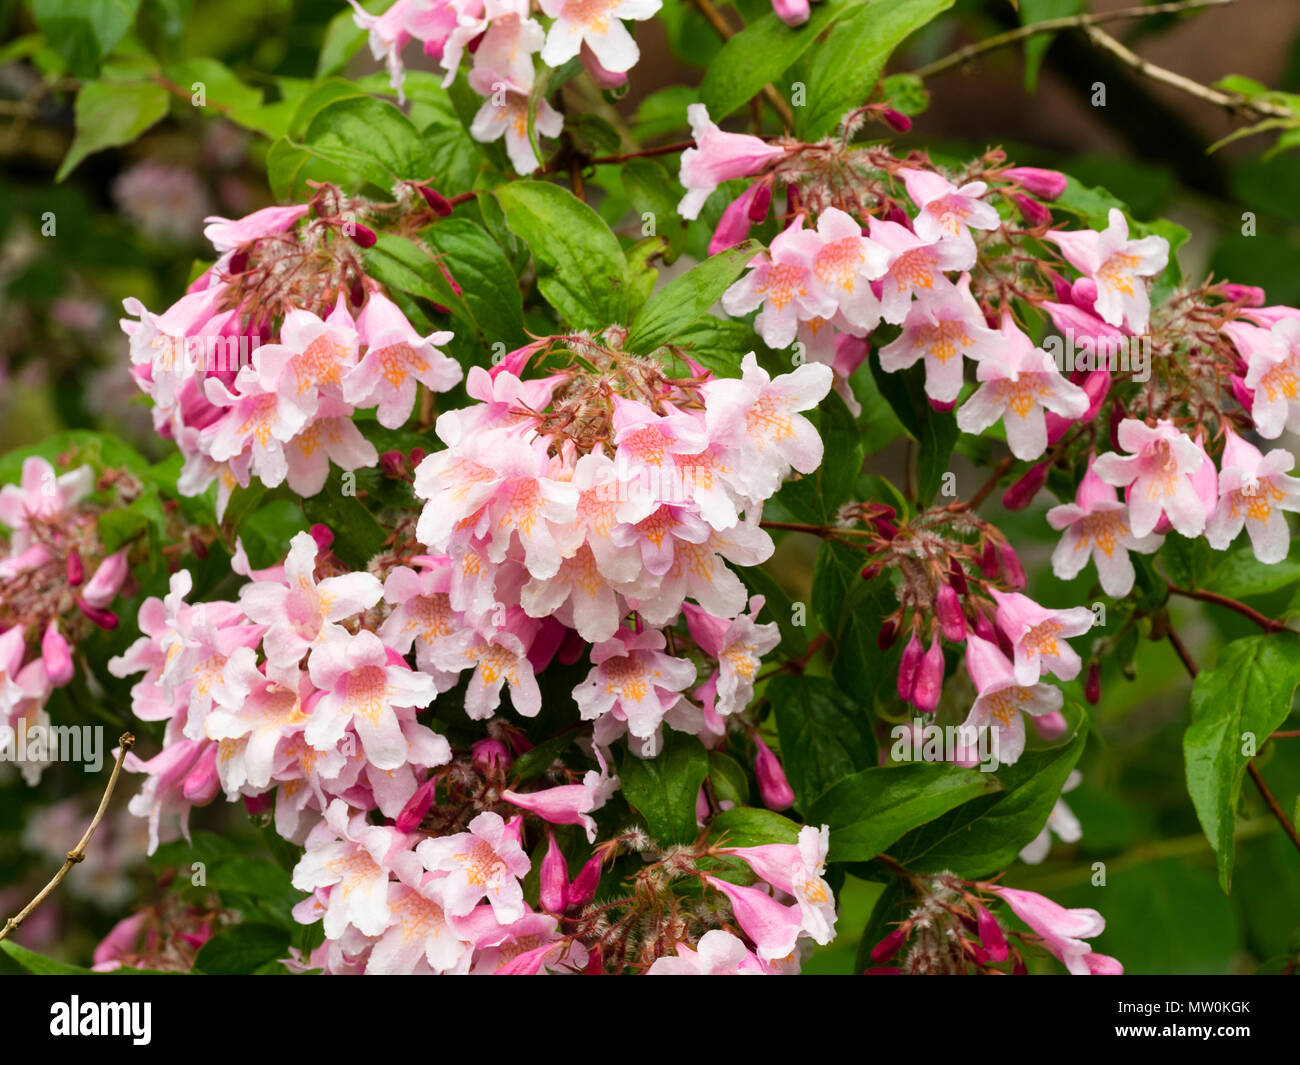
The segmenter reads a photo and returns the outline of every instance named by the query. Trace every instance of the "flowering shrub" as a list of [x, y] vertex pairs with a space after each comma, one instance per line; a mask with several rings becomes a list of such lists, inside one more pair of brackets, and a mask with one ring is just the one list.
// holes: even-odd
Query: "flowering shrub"
[[[1184, 740], [1187, 791], [1227, 890], [1233, 873], [1237, 808], [1246, 774], [1277, 807], [1253, 760], [1289, 717], [1300, 668], [1296, 635], [1238, 599], [1288, 560], [1300, 488], [1283, 432], [1300, 429], [1300, 313], [1248, 285], [1182, 276], [1180, 225], [1138, 219], [1110, 194], [990, 149], [964, 160], [895, 144], [925, 100], [917, 78], [880, 75], [892, 48], [951, 5], [945, 0], [752, 4], [695, 89], [662, 98], [670, 121], [630, 128], [606, 118], [638, 66], [637, 25], [661, 16], [660, 0], [401, 1], [343, 12], [322, 69], [366, 43], [387, 74], [290, 86], [280, 102], [220, 105], [269, 140], [265, 168], [279, 205], [206, 220], [204, 264], [165, 308], [126, 298], [122, 348], [169, 458], [153, 466], [116, 439], [83, 432], [4, 460], [0, 704], [11, 759], [33, 785], [54, 761], [55, 690], [128, 692], [135, 747], [120, 751], [130, 811], [190, 885], [121, 917], [93, 955], [94, 968], [353, 973], [791, 973], [838, 936], [860, 941], [859, 973], [1020, 972], [1121, 973], [1125, 960], [1093, 950], [1107, 904], [1070, 908], [1017, 884], [1021, 871], [1082, 831], [1062, 797], [1107, 700], [1102, 662], [1132, 663], [1140, 636], [1169, 641], [1194, 676], [1198, 669], [1170, 619], [1170, 595], [1203, 599], [1258, 623], [1196, 677]], [[193, 810], [239, 803], [284, 866], [189, 844]], [[1032, 505], [1057, 583], [1036, 588], [1006, 522]], [[869, 916], [849, 928], [836, 896], [853, 880], [886, 884]], [[765, 564], [800, 540], [818, 545], [810, 576], [783, 582]], [[107, 143], [84, 122], [66, 167]]]

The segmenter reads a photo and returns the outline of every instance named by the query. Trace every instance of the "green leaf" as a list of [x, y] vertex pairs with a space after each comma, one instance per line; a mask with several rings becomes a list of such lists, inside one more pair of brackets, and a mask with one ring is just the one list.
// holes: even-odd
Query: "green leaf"
[[709, 770], [708, 775], [717, 799], [729, 801], [742, 808], [748, 801], [750, 792], [748, 777], [744, 769], [735, 759], [720, 751], [710, 751], [708, 755]]
[[738, 847], [759, 846], [769, 844], [791, 844], [797, 841], [799, 828], [798, 824], [780, 814], [767, 810], [744, 807], [737, 808], [719, 813], [710, 821], [708, 833], [709, 840], [716, 841], [725, 834], [728, 845]]
[[217, 934], [200, 949], [195, 962], [195, 970], [211, 975], [248, 975], [266, 963], [275, 961], [287, 955], [290, 940], [288, 931], [271, 925], [256, 923], [246, 923], [236, 925]]
[[1024, 752], [1014, 765], [1003, 767], [995, 773], [1002, 792], [966, 803], [950, 813], [908, 834], [889, 851], [894, 858], [916, 872], [935, 872], [947, 869], [964, 878], [983, 877], [1007, 866], [1042, 829], [1086, 743], [1087, 717], [1075, 706], [1068, 714], [1075, 729], [1064, 742], [1052, 747]]
[[877, 355], [873, 352], [870, 361], [871, 371], [880, 392], [905, 428], [919, 445], [917, 460], [917, 500], [922, 507], [932, 500], [949, 465], [953, 448], [959, 435], [954, 412], [935, 411], [924, 392], [924, 367], [918, 364], [904, 371], [889, 374], [881, 368]]
[[124, 82], [94, 81], [85, 83], [78, 93], [74, 108], [76, 133], [71, 146], [56, 175], [56, 181], [62, 181], [87, 156], [104, 149], [130, 143], [167, 114], [170, 96], [165, 88], [152, 82], [136, 81]]
[[896, 766], [872, 767], [845, 778], [824, 792], [808, 810], [809, 823], [830, 825], [830, 860], [835, 861], [870, 861], [907, 833], [972, 799], [1001, 790], [996, 774], [942, 763], [917, 763]]
[[805, 140], [816, 140], [833, 132], [845, 114], [864, 104], [871, 97], [889, 55], [913, 32], [952, 6], [954, 0], [875, 0], [842, 18], [811, 57], [806, 106], [796, 109], [796, 128]]
[[331, 549], [342, 560], [358, 570], [364, 570], [371, 559], [381, 551], [388, 534], [358, 497], [343, 494], [337, 477], [331, 476], [320, 493], [303, 501], [303, 512], [309, 523], [323, 523], [334, 532], [335, 538]]
[[784, 589], [767, 570], [760, 566], [740, 567], [738, 574], [752, 595], [763, 595], [765, 602], [759, 613], [761, 622], [775, 621], [780, 631], [780, 653], [783, 658], [796, 658], [804, 654], [808, 644], [806, 615], [802, 624], [794, 624], [794, 602]]
[[772, 705], [776, 719], [782, 762], [800, 811], [807, 811], [818, 797], [834, 784], [853, 773], [875, 764], [876, 750], [869, 713], [851, 704], [831, 680], [821, 677], [782, 674], [772, 678], [766, 690], [766, 697]]
[[1191, 721], [1183, 737], [1188, 791], [1206, 835], [1216, 854], [1219, 882], [1225, 892], [1229, 891], [1235, 855], [1235, 812], [1250, 755], [1242, 751], [1249, 742], [1251, 751], [1258, 750], [1290, 713], [1295, 688], [1300, 682], [1300, 635], [1286, 631], [1233, 641], [1224, 648], [1214, 669], [1201, 671], [1194, 683], [1190, 703]]
[[450, 217], [426, 229], [420, 234], [434, 250], [443, 256], [443, 263], [462, 290], [462, 305], [482, 343], [489, 351], [494, 343], [503, 343], [507, 352], [526, 342], [519, 282], [503, 250], [484, 228], [466, 218]]
[[[37, 975], [85, 975], [89, 976], [110, 975], [154, 975], [159, 973], [154, 970], [146, 970], [124, 967], [105, 973], [97, 973], [92, 969], [66, 964], [45, 956], [21, 946], [10, 939], [0, 941], [0, 947], [7, 955], [28, 972]], [[187, 975], [169, 972], [164, 975]]]
[[433, 174], [433, 163], [419, 132], [406, 115], [390, 102], [363, 95], [340, 99], [324, 107], [313, 116], [303, 136], [303, 146], [316, 156], [359, 176], [379, 189], [390, 192], [397, 180], [428, 180]]
[[50, 46], [65, 58], [71, 72], [78, 78], [87, 79], [97, 74], [100, 62], [122, 39], [136, 17], [141, 0], [31, 0], [32, 14]]
[[238, 532], [251, 566], [255, 569], [266, 568], [283, 561], [293, 535], [308, 528], [310, 524], [301, 506], [292, 499], [275, 499], [260, 506], [239, 522]]
[[870, 581], [864, 580], [856, 573], [857, 580], [844, 600], [833, 636], [835, 643], [835, 657], [832, 667], [832, 675], [840, 688], [861, 705], [871, 707], [890, 686], [898, 670], [889, 668], [894, 654], [902, 652], [881, 650], [877, 640], [884, 619], [897, 608], [898, 600], [892, 584], [886, 579], [879, 577]]
[[668, 283], [653, 296], [636, 317], [625, 345], [626, 349], [639, 354], [647, 354], [679, 337], [688, 326], [705, 315], [745, 268], [746, 264], [762, 247], [757, 241], [750, 240], [713, 256]]
[[687, 236], [687, 222], [677, 213], [677, 205], [681, 197], [681, 187], [676, 176], [669, 173], [662, 163], [652, 158], [632, 158], [620, 167], [620, 177], [626, 196], [639, 215], [653, 214], [655, 231], [669, 240], [670, 250], [666, 257], [667, 262], [673, 262], [684, 248]]
[[650, 834], [661, 844], [693, 842], [699, 834], [696, 818], [696, 804], [700, 788], [709, 771], [706, 751], [695, 738], [665, 729], [663, 750], [655, 758], [641, 759], [629, 751], [624, 754], [619, 772], [624, 796], [632, 807], [645, 821]]
[[557, 185], [534, 181], [520, 181], [499, 187], [493, 192], [505, 214], [508, 227], [527, 244], [532, 253], [541, 295], [574, 328], [598, 330], [623, 321], [626, 303], [623, 287], [628, 265], [618, 240], [598, 214], [567, 190]]
[[367, 31], [357, 26], [352, 9], [345, 9], [334, 16], [327, 25], [316, 67], [316, 79], [325, 78], [340, 71], [367, 41]]
[[[826, 0], [813, 6], [809, 20], [801, 26], [793, 28], [787, 25], [772, 11], [752, 22], [728, 40], [706, 70], [699, 94], [713, 121], [718, 122], [752, 98], [768, 83], [774, 83], [816, 40], [821, 33], [848, 12], [860, 6], [863, 0]], [[784, 86], [777, 85], [778, 91], [785, 95]]]
[[1293, 540], [1292, 553], [1277, 563], [1262, 563], [1256, 557], [1249, 542], [1240, 542], [1226, 553], [1215, 557], [1215, 563], [1208, 588], [1231, 598], [1240, 598], [1267, 594], [1300, 581], [1300, 554], [1296, 553]]

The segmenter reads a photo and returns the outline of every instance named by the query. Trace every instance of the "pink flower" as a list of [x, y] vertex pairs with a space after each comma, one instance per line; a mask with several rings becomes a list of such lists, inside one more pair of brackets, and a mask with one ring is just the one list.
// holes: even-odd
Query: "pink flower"
[[455, 632], [467, 626], [463, 616], [451, 607], [449, 593], [451, 574], [449, 565], [442, 564], [417, 570], [402, 565], [391, 569], [383, 585], [383, 600], [394, 607], [377, 632], [386, 646], [403, 655], [408, 654], [414, 644], [417, 666], [432, 678], [439, 693], [456, 685], [457, 673], [440, 669], [435, 664], [436, 653]]
[[1268, 333], [1242, 322], [1230, 322], [1222, 330], [1231, 337], [1247, 364], [1247, 372], [1243, 384], [1253, 394], [1249, 408], [1256, 427], [1263, 438], [1276, 439], [1285, 430], [1294, 431], [1300, 427], [1300, 321], [1289, 318], [1279, 318]]
[[987, 191], [987, 183], [976, 181], [957, 187], [939, 174], [929, 171], [900, 168], [898, 172], [903, 178], [909, 196], [920, 209], [912, 224], [917, 236], [928, 241], [949, 241], [960, 246], [970, 261], [960, 269], [969, 269], [975, 262], [976, 251], [970, 229], [997, 230], [1002, 224], [996, 208], [981, 199]]
[[802, 916], [798, 908], [781, 904], [770, 895], [757, 888], [735, 885], [712, 876], [703, 876], [705, 882], [728, 898], [737, 924], [755, 945], [758, 957], [765, 961], [783, 959], [793, 952], [799, 937], [804, 930]]
[[1016, 325], [1008, 312], [1004, 312], [1001, 335], [1004, 346], [997, 356], [980, 361], [976, 378], [983, 383], [957, 412], [957, 425], [965, 432], [980, 433], [999, 419], [1003, 421], [1009, 448], [1017, 458], [1028, 461], [1038, 458], [1047, 448], [1046, 409], [1069, 418], [1080, 418], [1089, 406], [1086, 394], [1060, 374], [1050, 356], [1031, 341]]
[[1052, 555], [1053, 570], [1058, 579], [1069, 580], [1076, 576], [1090, 559], [1094, 562], [1103, 591], [1116, 598], [1125, 596], [1131, 591], [1136, 573], [1129, 557], [1130, 550], [1149, 555], [1159, 549], [1165, 537], [1154, 532], [1140, 537], [1132, 534], [1128, 504], [1119, 500], [1115, 488], [1101, 480], [1094, 468], [1095, 460], [1090, 458], [1088, 469], [1080, 483], [1075, 502], [1056, 506], [1047, 511], [1047, 521], [1054, 529], [1063, 530], [1063, 535]]
[[1008, 904], [1014, 913], [1042, 938], [1044, 945], [1074, 975], [1122, 973], [1122, 967], [1113, 959], [1093, 954], [1088, 944], [1082, 941], [1102, 933], [1106, 922], [1096, 910], [1083, 908], [1066, 909], [1037, 893], [992, 885], [989, 889]]
[[814, 426], [798, 412], [814, 408], [829, 392], [834, 374], [829, 367], [819, 363], [806, 363], [792, 372], [773, 378], [759, 366], [752, 351], [741, 360], [742, 378], [716, 379], [705, 385], [706, 426], [710, 440], [722, 446], [730, 469], [729, 479], [740, 494], [752, 499], [765, 499], [774, 494], [791, 467], [801, 473], [812, 473], [822, 462], [823, 444]]
[[978, 695], [963, 725], [967, 728], [992, 728], [997, 742], [996, 755], [1001, 764], [1010, 765], [1017, 761], [1024, 748], [1025, 734], [1022, 712], [1037, 717], [1059, 710], [1064, 702], [1060, 689], [1043, 683], [1019, 684], [1011, 663], [993, 643], [972, 634], [966, 638], [966, 666]]
[[210, 241], [218, 253], [228, 252], [259, 238], [285, 232], [311, 211], [310, 203], [280, 207], [276, 206], [261, 209], [236, 220], [213, 216], [205, 219], [204, 237]]
[[659, 957], [647, 971], [646, 975], [767, 975], [772, 971], [734, 935], [722, 929], [712, 929], [701, 936], [694, 949], [681, 942], [676, 945], [676, 956]]
[[899, 337], [879, 351], [881, 367], [891, 373], [906, 369], [923, 357], [926, 373], [925, 392], [931, 399], [944, 403], [956, 401], [964, 382], [963, 355], [982, 362], [996, 359], [1001, 353], [1001, 336], [986, 326], [984, 317], [970, 291], [970, 275], [964, 273], [955, 286], [943, 278], [934, 288], [922, 291], [908, 312]]
[[1286, 557], [1290, 547], [1290, 535], [1284, 511], [1300, 512], [1300, 480], [1287, 475], [1295, 463], [1295, 456], [1283, 449], [1273, 449], [1266, 456], [1227, 427], [1221, 474], [1218, 478], [1219, 495], [1216, 507], [1207, 524], [1206, 538], [1214, 550], [1225, 550], [1245, 525], [1255, 554], [1260, 562], [1268, 564], [1279, 562]]
[[1137, 240], [1130, 240], [1127, 220], [1121, 211], [1113, 207], [1109, 213], [1109, 224], [1105, 231], [1052, 231], [1045, 238], [1057, 244], [1067, 261], [1097, 285], [1096, 310], [1103, 320], [1116, 327], [1125, 322], [1136, 336], [1147, 330], [1150, 307], [1147, 285], [1140, 279], [1157, 276], [1168, 264], [1169, 244], [1165, 238], [1155, 235]]
[[1063, 638], [1084, 634], [1091, 628], [1095, 619], [1091, 610], [1086, 607], [1052, 610], [1043, 607], [1020, 593], [1003, 593], [991, 587], [990, 592], [998, 605], [996, 618], [998, 626], [1014, 647], [1015, 677], [1018, 684], [1027, 686], [1037, 682], [1043, 671], [1049, 671], [1064, 680], [1070, 680], [1077, 676], [1081, 668], [1081, 659]]
[[790, 26], [799, 26], [808, 21], [811, 12], [809, 0], [772, 0], [773, 9], [782, 22]]
[[688, 190], [678, 206], [678, 212], [684, 219], [695, 220], [706, 200], [723, 181], [754, 175], [785, 153], [783, 148], [768, 144], [756, 137], [724, 132], [709, 119], [706, 107], [702, 104], [690, 104], [687, 113], [696, 147], [687, 149], [681, 156], [680, 183]]
[[[470, 86], [486, 98], [470, 125], [470, 136], [482, 143], [490, 143], [504, 137], [507, 154], [517, 173], [524, 175], [532, 173], [540, 164], [527, 133], [530, 85], [523, 85], [487, 68], [476, 68], [469, 76]], [[538, 137], [558, 137], [563, 129], [563, 117], [546, 100], [540, 100], [534, 120], [534, 128]]]
[[541, 693], [528, 654], [538, 623], [528, 618], [519, 607], [510, 607], [503, 624], [486, 632], [467, 627], [455, 632], [432, 650], [432, 661], [437, 668], [449, 673], [471, 668], [475, 669], [465, 695], [465, 711], [472, 720], [479, 720], [492, 716], [500, 702], [502, 688], [509, 684], [512, 708], [523, 717], [535, 717], [541, 709]]
[[619, 779], [591, 769], [585, 775], [582, 784], [563, 785], [524, 794], [507, 789], [500, 794], [502, 799], [521, 809], [528, 811], [552, 824], [582, 825], [585, 829], [589, 843], [594, 842], [596, 834], [596, 824], [590, 814], [602, 807], [619, 785]]
[[604, 69], [618, 73], [630, 70], [640, 57], [637, 45], [621, 20], [647, 20], [660, 9], [661, 0], [539, 0], [544, 13], [554, 19], [541, 52], [541, 59], [547, 66], [558, 67], [579, 54], [582, 45], [589, 47]]
[[756, 625], [754, 619], [765, 603], [762, 595], [750, 598], [748, 615], [741, 615], [731, 621], [714, 617], [693, 604], [684, 604], [683, 609], [690, 633], [701, 649], [718, 661], [715, 712], [724, 717], [746, 708], [753, 696], [754, 682], [763, 656], [775, 648], [780, 640], [779, 629], [775, 622]]
[[368, 350], [357, 365], [349, 370], [342, 382], [342, 395], [347, 402], [360, 407], [378, 406], [377, 418], [385, 428], [400, 428], [409, 418], [414, 406], [417, 381], [436, 393], [446, 391], [461, 381], [462, 373], [459, 364], [445, 355], [436, 345], [444, 345], [453, 339], [450, 332], [436, 332], [422, 338], [392, 302], [377, 291], [371, 292], [357, 322], [358, 334]]
[[[59, 630], [57, 619], [53, 619], [48, 624], [42, 636], [41, 645], [41, 656], [49, 683], [57, 688], [71, 681], [74, 671], [74, 666], [69, 645], [66, 639]], [[19, 627], [8, 631], [22, 631]]]
[[868, 219], [870, 238], [890, 251], [889, 265], [881, 284], [881, 315], [887, 323], [900, 324], [906, 320], [912, 297], [934, 289], [943, 277], [943, 271], [969, 269], [974, 263], [973, 247], [970, 254], [960, 242], [928, 240], [896, 222], [879, 220], [873, 217]]
[[519, 817], [514, 818], [508, 825], [498, 814], [483, 811], [469, 823], [467, 832], [423, 840], [414, 850], [425, 868], [435, 873], [446, 873], [442, 891], [446, 913], [456, 917], [468, 915], [481, 900], [486, 898], [497, 921], [508, 924], [523, 917], [526, 911], [520, 880], [528, 873], [531, 863], [519, 843]]
[[81, 598], [95, 608], [106, 608], [116, 597], [130, 571], [126, 549], [122, 549], [102, 560], [91, 578], [81, 590]]
[[446, 912], [442, 895], [448, 878], [428, 873], [409, 883], [388, 881], [388, 906], [391, 922], [374, 944], [365, 967], [366, 974], [405, 975], [425, 972], [462, 974], [467, 971], [473, 954], [472, 944], [458, 932], [454, 920]]
[[94, 485], [94, 473], [89, 465], [57, 476], [52, 465], [40, 456], [31, 456], [23, 460], [20, 485], [7, 484], [0, 488], [0, 521], [11, 530], [10, 553], [20, 555], [32, 545], [29, 529], [33, 520], [53, 521], [91, 492]]
[[1168, 420], [1160, 420], [1154, 428], [1137, 419], [1125, 419], [1118, 427], [1117, 441], [1130, 455], [1108, 453], [1095, 460], [1093, 467], [1100, 479], [1116, 487], [1127, 487], [1131, 531], [1135, 537], [1147, 537], [1156, 527], [1165, 516], [1175, 530], [1187, 537], [1198, 537], [1206, 527], [1207, 508], [1192, 477], [1202, 470], [1207, 457], [1202, 449]]
[[779, 760], [756, 732], [753, 737], [755, 746], [755, 772], [764, 806], [771, 810], [778, 811], [788, 809], [795, 802], [795, 796]]
[[326, 693], [314, 707], [304, 734], [309, 744], [322, 751], [333, 747], [350, 727], [355, 728], [368, 761], [381, 770], [396, 769], [407, 761], [410, 744], [402, 729], [396, 708], [426, 707], [437, 694], [432, 678], [401, 665], [393, 665], [383, 644], [375, 634], [364, 629], [355, 635], [317, 644], [309, 658], [308, 667], [313, 684]]
[[252, 581], [241, 589], [239, 602], [250, 619], [268, 626], [262, 642], [268, 659], [277, 665], [288, 666], [296, 664], [308, 650], [326, 640], [346, 637], [346, 633], [338, 623], [376, 605], [384, 591], [375, 576], [358, 572], [316, 581], [315, 573], [318, 545], [308, 532], [299, 532], [292, 538], [282, 580]]
[[1063, 194], [1068, 184], [1068, 178], [1063, 174], [1056, 171], [1032, 167], [1013, 167], [1002, 172], [1001, 177], [1019, 184], [1028, 191], [1047, 200], [1054, 200]]
[[[838, 295], [819, 279], [815, 265], [825, 243], [817, 231], [804, 229], [804, 218], [801, 213], [772, 242], [769, 249], [756, 255], [748, 262], [749, 272], [729, 287], [722, 297], [723, 309], [732, 317], [741, 317], [762, 306], [753, 324], [770, 348], [785, 348], [794, 341], [799, 319], [833, 317], [838, 307]], [[833, 262], [823, 263], [823, 272], [834, 281]], [[860, 310], [862, 296], [852, 304]]]
[[590, 655], [593, 667], [584, 681], [575, 687], [573, 694], [583, 720], [594, 720], [607, 716], [625, 724], [633, 736], [644, 741], [652, 740], [657, 734], [667, 713], [682, 699], [681, 692], [695, 680], [697, 670], [689, 661], [664, 654], [666, 641], [662, 631], [648, 628], [639, 634], [623, 628], [613, 638], [593, 647]]
[[816, 230], [822, 244], [813, 257], [813, 275], [815, 282], [834, 300], [845, 319], [858, 329], [871, 330], [879, 321], [879, 304], [869, 283], [884, 276], [891, 257], [887, 249], [864, 236], [858, 223], [844, 211], [830, 206], [818, 216]]
[[819, 829], [807, 825], [799, 830], [797, 844], [771, 844], [748, 847], [727, 848], [723, 852], [744, 860], [757, 876], [780, 891], [793, 896], [799, 902], [803, 931], [823, 946], [832, 940], [837, 918], [833, 896], [823, 877], [829, 844], [829, 826], [822, 825]]

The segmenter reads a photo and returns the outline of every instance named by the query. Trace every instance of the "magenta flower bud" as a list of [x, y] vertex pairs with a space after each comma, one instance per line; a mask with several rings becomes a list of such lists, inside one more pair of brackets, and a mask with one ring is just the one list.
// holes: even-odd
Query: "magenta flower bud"
[[505, 772], [513, 762], [513, 755], [502, 741], [492, 738], [484, 738], [473, 743], [471, 749], [471, 760], [475, 768], [485, 774], [494, 771]]
[[891, 107], [882, 107], [879, 112], [881, 119], [892, 129], [901, 134], [909, 132], [912, 128], [912, 121], [908, 116]]
[[990, 539], [984, 544], [978, 563], [979, 568], [983, 576], [988, 579], [995, 579], [999, 574], [999, 566], [997, 545]]
[[994, 963], [1005, 961], [1009, 953], [1006, 940], [999, 922], [982, 904], [976, 903], [979, 939], [987, 954], [987, 960]]
[[1085, 697], [1090, 704], [1095, 705], [1099, 704], [1101, 693], [1101, 677], [1099, 664], [1095, 662], [1090, 662], [1086, 676], [1084, 690]]
[[1014, 194], [1010, 196], [1026, 223], [1032, 227], [1048, 225], [1053, 220], [1050, 211], [1035, 199], [1019, 194]]
[[877, 531], [883, 538], [891, 540], [897, 535], [898, 529], [892, 522], [882, 517], [877, 517], [872, 519], [872, 523]]
[[599, 851], [587, 861], [567, 889], [566, 902], [568, 908], [575, 908], [587, 905], [594, 898], [600, 879], [602, 860]]
[[766, 218], [770, 207], [771, 197], [771, 182], [764, 181], [757, 184], [748, 205], [748, 217], [750, 221], [756, 224], [762, 223]]
[[1030, 717], [1037, 733], [1044, 741], [1051, 742], [1066, 734], [1069, 729], [1068, 722], [1061, 711], [1054, 711], [1043, 715]]
[[860, 577], [865, 580], [873, 580], [881, 574], [883, 567], [881, 562], [873, 562], [862, 568], [860, 572]]
[[427, 456], [427, 452], [423, 449], [419, 447], [413, 447], [410, 453], [410, 461], [413, 469], [419, 466]]
[[1004, 541], [998, 545], [998, 555], [1002, 577], [1007, 587], [1013, 590], [1023, 589], [1026, 584], [1026, 574], [1015, 550], [1009, 542]]
[[755, 732], [753, 738], [756, 746], [755, 769], [762, 800], [767, 809], [780, 812], [793, 805], [795, 797], [779, 760]]
[[48, 680], [55, 687], [65, 685], [73, 677], [74, 667], [68, 643], [59, 630], [57, 620], [51, 620], [42, 636], [41, 649], [42, 659]]
[[1219, 288], [1225, 299], [1251, 307], [1263, 307], [1267, 296], [1263, 288], [1256, 286], [1229, 282], [1221, 284]]
[[907, 938], [911, 929], [900, 927], [893, 930], [872, 948], [870, 955], [871, 959], [876, 962], [883, 962], [893, 958]]
[[810, 18], [810, 7], [809, 0], [772, 0], [773, 9], [780, 19], [789, 26], [800, 26]]
[[325, 552], [330, 549], [334, 540], [334, 534], [328, 526], [320, 523], [316, 523], [311, 526], [309, 532], [316, 544], [319, 552]]
[[965, 595], [968, 590], [968, 583], [964, 569], [957, 558], [950, 558], [949, 569], [949, 582], [959, 595]]
[[265, 792], [257, 795], [244, 795], [242, 799], [247, 814], [251, 817], [260, 817], [272, 811], [272, 792]]
[[1231, 375], [1229, 378], [1230, 388], [1234, 397], [1241, 406], [1247, 410], [1252, 410], [1254, 401], [1254, 392], [1246, 386], [1243, 378], [1239, 375]]
[[975, 619], [974, 630], [978, 637], [986, 641], [997, 644], [1003, 639], [1001, 633], [984, 613], [977, 613]]
[[882, 651], [889, 650], [893, 645], [897, 637], [899, 629], [898, 621], [893, 618], [888, 618], [882, 624], [877, 636], [877, 645]]
[[954, 409], [956, 405], [956, 401], [943, 401], [935, 399], [931, 397], [927, 397], [930, 405], [934, 410], [941, 413], [945, 413]]
[[101, 629], [110, 631], [116, 628], [119, 622], [116, 613], [95, 607], [85, 602], [82, 598], [78, 597], [75, 601], [82, 614]]
[[451, 203], [445, 198], [433, 189], [425, 185], [417, 185], [416, 188], [429, 207], [440, 217], [446, 217], [451, 215], [454, 209]]
[[1014, 167], [1002, 172], [1005, 179], [1015, 182], [1032, 194], [1048, 200], [1055, 200], [1065, 191], [1068, 181], [1065, 175], [1056, 171], [1032, 167]]
[[899, 202], [891, 200], [886, 204], [881, 216], [883, 221], [890, 221], [903, 226], [910, 232], [912, 228], [911, 220]]
[[381, 468], [386, 476], [401, 479], [405, 478], [406, 471], [405, 469], [406, 457], [400, 450], [391, 450], [383, 453], [379, 456]]
[[539, 896], [543, 909], [553, 914], [562, 914], [567, 909], [568, 899], [568, 875], [567, 864], [552, 832], [548, 829], [548, 847], [540, 867]]
[[181, 790], [185, 799], [193, 805], [202, 806], [214, 800], [220, 791], [220, 782], [217, 766], [219, 746], [216, 742], [210, 742], [185, 778]]
[[374, 246], [377, 240], [377, 235], [373, 230], [363, 224], [352, 222], [349, 229], [345, 230], [354, 243], [363, 248], [369, 248]]
[[417, 828], [434, 803], [437, 783], [436, 778], [429, 778], [420, 785], [395, 818], [395, 826], [400, 832], [407, 833]]
[[761, 185], [752, 184], [725, 208], [708, 246], [708, 255], [715, 255], [740, 243], [748, 237], [752, 223], [750, 216], [750, 208]]
[[127, 560], [127, 551], [123, 549], [103, 560], [88, 583], [83, 588], [82, 597], [91, 607], [102, 608], [107, 607], [117, 595], [129, 572]]
[[1010, 510], [1020, 510], [1029, 506], [1046, 481], [1049, 470], [1049, 463], [1041, 462], [1032, 467], [1004, 493], [1002, 500], [1004, 507]]
[[84, 579], [84, 563], [78, 551], [74, 549], [68, 554], [66, 565], [66, 578], [69, 585], [73, 587], [79, 586]]
[[912, 693], [916, 683], [917, 671], [924, 656], [923, 646], [915, 629], [913, 629], [910, 639], [901, 656], [897, 681], [897, 690], [899, 697], [906, 701], [910, 702], [912, 698]]
[[940, 639], [936, 636], [918, 665], [911, 697], [912, 704], [923, 713], [933, 713], [940, 701], [944, 676], [944, 657]]
[[943, 584], [939, 587], [936, 597], [935, 610], [944, 637], [954, 643], [959, 643], [965, 640], [967, 627], [960, 596], [950, 584]]

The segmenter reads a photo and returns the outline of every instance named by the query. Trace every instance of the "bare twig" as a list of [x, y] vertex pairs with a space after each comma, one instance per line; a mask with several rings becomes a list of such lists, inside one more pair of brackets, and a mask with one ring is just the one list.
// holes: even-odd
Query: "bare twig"
[[84, 860], [86, 848], [105, 814], [121, 771], [126, 754], [134, 745], [135, 739], [132, 733], [126, 732], [119, 737], [120, 750], [98, 807], [86, 831], [73, 849], [68, 851], [64, 864], [39, 893], [15, 916], [9, 919], [0, 931], [0, 940], [7, 938], [59, 885], [74, 865]]
[[1170, 584], [1169, 593], [1216, 604], [1232, 610], [1251, 620], [1265, 631], [1270, 633], [1286, 630], [1287, 626], [1284, 622], [1268, 618], [1253, 608], [1244, 603], [1221, 594], [1199, 589], [1186, 589]]

